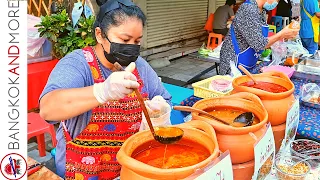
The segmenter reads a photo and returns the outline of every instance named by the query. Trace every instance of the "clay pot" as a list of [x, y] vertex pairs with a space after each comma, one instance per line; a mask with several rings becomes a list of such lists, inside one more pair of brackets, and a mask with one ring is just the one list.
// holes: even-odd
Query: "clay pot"
[[237, 164], [232, 165], [233, 171], [233, 176], [234, 180], [251, 180], [254, 173], [254, 160], [250, 161], [245, 163]]
[[213, 128], [208, 124], [204, 122], [200, 121], [191, 121], [186, 123], [175, 126], [182, 128], [184, 132], [183, 139], [190, 140], [199, 144], [203, 146], [208, 149], [211, 154], [208, 158], [201, 162], [192, 166], [185, 167], [181, 168], [171, 169], [162, 169], [151, 166], [143, 163], [131, 157], [131, 156], [135, 149], [149, 141], [155, 141], [150, 131], [145, 131], [139, 132], [127, 139], [122, 146], [117, 154], [117, 160], [122, 166], [120, 177], [121, 179], [140, 180], [163, 179], [168, 180], [179, 179], [183, 179], [191, 175], [198, 169], [204, 167], [218, 157], [219, 153], [219, 149], [215, 132]]
[[242, 92], [227, 96], [218, 98], [204, 99], [199, 101], [192, 107], [203, 110], [210, 108], [226, 108], [239, 109], [248, 112], [252, 112], [260, 121], [260, 123], [251, 126], [245, 127], [235, 127], [223, 124], [215, 120], [209, 119], [204, 116], [201, 116], [197, 113], [192, 113], [193, 121], [203, 120], [210, 124], [216, 130], [219, 147], [222, 152], [229, 150], [231, 158], [233, 164], [237, 164], [246, 162], [251, 161], [254, 157], [254, 144], [262, 137], [266, 130], [266, 126], [268, 119], [268, 114], [261, 101], [257, 96], [251, 93]]
[[268, 113], [270, 123], [274, 126], [282, 124], [286, 121], [287, 112], [290, 108], [294, 102], [294, 85], [288, 77], [288, 76], [283, 73], [279, 72], [266, 72], [259, 74], [254, 74], [253, 76], [257, 82], [258, 81], [268, 82], [280, 85], [288, 89], [286, 92], [278, 93], [273, 93], [250, 87], [240, 86], [240, 84], [245, 82], [252, 81], [249, 77], [245, 76], [241, 76], [234, 79], [232, 84], [234, 88], [233, 93], [240, 92], [249, 92], [254, 94], [258, 96], [261, 100]]
[[275, 126], [272, 126], [273, 133], [275, 142], [275, 146], [276, 152], [278, 152], [281, 146], [281, 144], [285, 136], [286, 123], [283, 123], [283, 124]]

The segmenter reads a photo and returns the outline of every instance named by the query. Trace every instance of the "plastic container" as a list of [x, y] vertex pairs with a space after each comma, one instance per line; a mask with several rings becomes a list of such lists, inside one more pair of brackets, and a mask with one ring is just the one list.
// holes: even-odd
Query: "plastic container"
[[[310, 164], [306, 161], [302, 161], [303, 159], [293, 156], [280, 156], [275, 160], [275, 164], [276, 174], [277, 178], [281, 180], [307, 180], [307, 176], [309, 175], [311, 168]], [[282, 167], [286, 168], [290, 172], [286, 172], [280, 167]], [[291, 171], [293, 171], [295, 168], [297, 172], [296, 174], [292, 174]], [[294, 167], [290, 167], [292, 166], [299, 161], [300, 163]], [[296, 169], [299, 168], [300, 170]]]
[[[310, 158], [308, 157], [313, 156], [319, 159], [310, 159], [306, 161], [311, 165], [312, 168], [318, 168], [320, 165], [320, 143], [318, 143], [314, 141], [306, 139], [300, 139], [298, 140], [292, 141], [290, 144], [290, 151], [293, 156], [295, 156], [305, 159]], [[310, 154], [308, 152], [306, 152], [312, 150], [319, 150], [319, 152], [315, 152]]]
[[290, 67], [278, 65], [274, 65], [272, 66], [267, 66], [262, 68], [262, 72], [266, 72], [275, 71], [281, 72], [285, 74], [290, 78], [291, 78], [291, 77], [295, 71], [295, 69]]
[[[194, 89], [194, 95], [201, 98], [209, 98], [220, 97], [225, 96], [230, 94], [233, 89], [231, 84], [233, 79], [232, 78], [231, 76], [225, 76], [217, 75], [215, 76], [214, 76], [192, 84], [192, 86]], [[230, 90], [223, 92], [217, 91], [210, 89], [210, 84], [211, 84], [213, 80], [217, 80], [219, 79], [223, 79], [231, 82], [230, 85]]]

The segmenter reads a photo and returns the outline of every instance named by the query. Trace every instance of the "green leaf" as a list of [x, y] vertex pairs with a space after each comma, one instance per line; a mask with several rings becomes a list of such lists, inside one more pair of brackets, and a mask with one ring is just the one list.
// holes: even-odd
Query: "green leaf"
[[62, 52], [63, 54], [67, 53], [68, 49], [68, 47], [64, 46], [62, 48]]

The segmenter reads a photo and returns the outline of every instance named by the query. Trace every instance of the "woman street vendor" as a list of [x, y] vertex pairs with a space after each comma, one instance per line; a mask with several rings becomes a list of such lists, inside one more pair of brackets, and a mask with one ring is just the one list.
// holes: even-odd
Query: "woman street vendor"
[[295, 37], [298, 35], [299, 29], [291, 29], [287, 26], [281, 31], [270, 37], [268, 37], [269, 28], [266, 22], [266, 10], [271, 11], [277, 6], [278, 2], [277, 0], [246, 0], [239, 8], [232, 23], [230, 30], [223, 43], [220, 54], [220, 74], [224, 75], [230, 73], [230, 59], [237, 65], [241, 65], [240, 64], [249, 70], [255, 66], [263, 50], [269, 47], [276, 42], [283, 39], [290, 39]]
[[[101, 7], [94, 26], [94, 34], [97, 44], [92, 47], [76, 50], [62, 58], [54, 68], [40, 98], [40, 115], [46, 120], [53, 123], [61, 122], [57, 132], [57, 143], [55, 160], [58, 175], [66, 179], [113, 179], [119, 176], [121, 167], [116, 158], [116, 154], [125, 140], [138, 131], [143, 117], [142, 109], [132, 89], [136, 87], [147, 100], [157, 96], [162, 96], [170, 105], [171, 95], [166, 91], [155, 72], [143, 58], [139, 57], [140, 44], [146, 19], [141, 9], [129, 0], [102, 0], [96, 3]], [[113, 72], [115, 61], [127, 68], [125, 72]], [[155, 110], [154, 106], [148, 101], [149, 108]]]

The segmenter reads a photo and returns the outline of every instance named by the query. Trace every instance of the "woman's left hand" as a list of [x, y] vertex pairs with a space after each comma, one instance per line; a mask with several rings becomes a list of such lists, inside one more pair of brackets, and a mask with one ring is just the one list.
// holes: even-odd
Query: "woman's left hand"
[[300, 29], [292, 29], [288, 26], [290, 25], [287, 26], [280, 31], [279, 34], [280, 34], [282, 39], [291, 39], [296, 38], [297, 34], [298, 36], [299, 30]]

